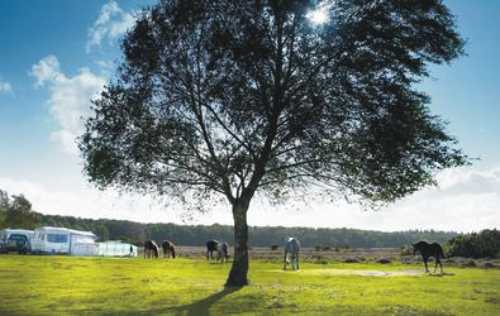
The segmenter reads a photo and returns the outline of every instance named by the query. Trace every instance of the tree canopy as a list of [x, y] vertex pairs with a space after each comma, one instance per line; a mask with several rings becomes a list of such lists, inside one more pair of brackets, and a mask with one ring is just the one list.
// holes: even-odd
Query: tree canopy
[[31, 202], [22, 195], [15, 195], [9, 196], [7, 192], [0, 189], [0, 228], [4, 228], [8, 227], [15, 228], [20, 228], [33, 229], [36, 224], [38, 219], [36, 214], [32, 211], [32, 206]]
[[[246, 272], [248, 268], [246, 213], [254, 194], [261, 194], [273, 199], [286, 197], [295, 190], [331, 189], [372, 202], [391, 202], [432, 183], [434, 170], [466, 164], [467, 158], [456, 146], [456, 140], [446, 133], [443, 121], [429, 112], [429, 96], [415, 88], [415, 84], [428, 74], [428, 63], [447, 63], [463, 53], [463, 41], [457, 32], [452, 15], [441, 0], [358, 0], [320, 1], [294, 0], [242, 1], [163, 0], [144, 11], [122, 42], [124, 58], [116, 77], [94, 103], [94, 115], [88, 119], [80, 145], [86, 163], [84, 168], [91, 181], [102, 187], [112, 186], [175, 196], [202, 206], [213, 197], [227, 199], [234, 209], [236, 254], [228, 285], [246, 284]], [[308, 17], [308, 12], [321, 6], [329, 18], [325, 24], [314, 24]]]

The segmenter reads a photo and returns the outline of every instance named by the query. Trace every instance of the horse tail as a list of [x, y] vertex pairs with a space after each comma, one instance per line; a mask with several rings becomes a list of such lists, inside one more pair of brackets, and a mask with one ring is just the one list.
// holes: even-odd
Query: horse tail
[[443, 248], [439, 245], [438, 249], [438, 253], [440, 257], [444, 259], [445, 257], [443, 250]]

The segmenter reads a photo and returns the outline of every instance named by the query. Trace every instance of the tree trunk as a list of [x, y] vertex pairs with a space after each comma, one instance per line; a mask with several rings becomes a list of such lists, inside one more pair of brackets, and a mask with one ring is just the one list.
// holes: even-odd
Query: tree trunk
[[227, 287], [240, 287], [248, 285], [248, 281], [247, 276], [249, 264], [248, 249], [248, 244], [247, 246], [248, 238], [247, 213], [249, 202], [245, 201], [238, 201], [233, 206], [234, 230], [234, 257], [230, 273], [225, 285]]

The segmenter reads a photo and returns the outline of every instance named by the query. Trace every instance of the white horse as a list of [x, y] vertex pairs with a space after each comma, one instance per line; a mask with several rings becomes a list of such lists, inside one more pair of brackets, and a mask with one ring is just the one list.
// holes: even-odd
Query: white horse
[[[284, 249], [284, 270], [288, 269], [287, 268], [287, 264], [290, 262], [291, 266], [292, 266], [292, 270], [299, 270], [299, 259], [300, 243], [297, 238], [290, 237], [286, 242]], [[290, 261], [288, 259], [288, 257], [290, 257]]]
[[229, 247], [228, 243], [224, 242], [220, 242], [222, 243], [218, 243], [217, 248], [217, 261], [223, 263], [227, 261], [229, 257]]

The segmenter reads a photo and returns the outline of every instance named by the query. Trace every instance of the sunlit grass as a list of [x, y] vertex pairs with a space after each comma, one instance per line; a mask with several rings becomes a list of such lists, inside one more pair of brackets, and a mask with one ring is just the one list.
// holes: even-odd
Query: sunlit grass
[[222, 290], [230, 265], [210, 264], [202, 260], [179, 259], [168, 260], [121, 259], [0, 255], [0, 315], [79, 314], [154, 314], [177, 315], [276, 314], [382, 315], [500, 315], [500, 270], [472, 268], [445, 268], [448, 274], [440, 277], [421, 274], [422, 266], [391, 264], [345, 264], [337, 263], [319, 264], [303, 263], [299, 272], [282, 272], [280, 264], [255, 261], [251, 263], [251, 285], [239, 290]]

